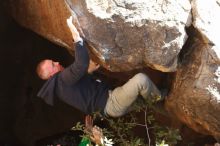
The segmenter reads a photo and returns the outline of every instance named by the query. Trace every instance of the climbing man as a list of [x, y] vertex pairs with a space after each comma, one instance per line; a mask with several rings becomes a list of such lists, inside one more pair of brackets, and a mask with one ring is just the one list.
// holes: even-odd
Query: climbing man
[[153, 98], [155, 96], [161, 97], [161, 93], [154, 84], [148, 77], [148, 76], [142, 73], [138, 73], [123, 85], [114, 89], [109, 88], [109, 86], [103, 82], [98, 81], [93, 78], [91, 73], [95, 71], [99, 68], [99, 65], [90, 60], [87, 48], [86, 48], [84, 40], [80, 37], [79, 33], [75, 27], [72, 22], [72, 17], [67, 18], [67, 25], [71, 32], [74, 41], [75, 49], [75, 60], [72, 64], [65, 68], [57, 62], [49, 59], [44, 60], [39, 63], [36, 71], [40, 78], [44, 80], [47, 80], [41, 89], [38, 93], [38, 96], [42, 98], [47, 104], [52, 105], [54, 104], [54, 98], [57, 98], [66, 103], [86, 114], [90, 114], [96, 111], [100, 111], [103, 115], [111, 117], [118, 117], [122, 116], [127, 113], [129, 108], [136, 99], [140, 95], [145, 99], [149, 98]]

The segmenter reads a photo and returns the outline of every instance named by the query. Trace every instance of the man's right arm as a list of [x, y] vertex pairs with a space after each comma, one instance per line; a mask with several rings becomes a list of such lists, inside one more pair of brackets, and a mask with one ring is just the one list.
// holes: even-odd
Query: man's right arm
[[73, 26], [72, 20], [72, 16], [70, 16], [67, 20], [67, 25], [69, 28], [72, 35], [73, 41], [74, 39], [75, 49], [75, 59], [74, 63], [62, 71], [60, 74], [62, 81], [66, 84], [73, 84], [76, 82], [83, 76], [87, 73], [87, 71], [89, 63], [89, 57], [87, 49], [84, 44], [82, 39], [79, 34], [79, 33], [74, 25]]
[[66, 84], [72, 84], [76, 83], [79, 79], [87, 73], [89, 62], [89, 55], [87, 49], [82, 41], [78, 41], [80, 42], [75, 43], [75, 60], [73, 64], [72, 64], [68, 67], [63, 70], [60, 74], [62, 81]]

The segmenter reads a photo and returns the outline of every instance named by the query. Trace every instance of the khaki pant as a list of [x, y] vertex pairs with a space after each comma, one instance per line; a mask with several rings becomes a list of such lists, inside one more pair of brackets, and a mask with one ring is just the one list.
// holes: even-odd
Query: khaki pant
[[134, 76], [126, 83], [123, 86], [115, 88], [113, 91], [109, 91], [109, 97], [106, 104], [104, 111], [107, 116], [114, 117], [119, 117], [127, 113], [127, 112], [129, 108], [134, 102], [137, 99], [138, 95], [141, 95], [144, 99], [156, 97], [154, 96], [161, 96], [160, 92], [154, 84], [148, 77], [148, 76], [142, 73], [139, 73]]

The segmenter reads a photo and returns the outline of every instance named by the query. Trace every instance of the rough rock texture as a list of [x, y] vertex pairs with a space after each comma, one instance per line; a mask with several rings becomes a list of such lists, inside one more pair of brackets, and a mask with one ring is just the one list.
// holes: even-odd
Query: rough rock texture
[[70, 13], [66, 8], [66, 6], [64, 2], [59, 0], [52, 0], [54, 1], [48, 0], [19, 0], [13, 1], [15, 0], [9, 0], [7, 4], [9, 5], [11, 13], [14, 17], [16, 21], [17, 21], [22, 25], [34, 31], [44, 37], [58, 44], [67, 48], [73, 47], [72, 46], [72, 41], [71, 34], [69, 31], [69, 29], [66, 24], [66, 20]]
[[[176, 70], [178, 55], [187, 37], [184, 28], [191, 23], [190, 11], [191, 7], [188, 0], [183, 1], [169, 0], [138, 0], [122, 0], [118, 1], [112, 0], [79, 0], [54, 0], [53, 2], [49, 0], [43, 1], [18, 0], [16, 1], [11, 1], [13, 14], [16, 20], [24, 26], [29, 28], [47, 38], [66, 47], [71, 48], [71, 39], [65, 23], [66, 23], [65, 19], [70, 16], [70, 12], [74, 15], [76, 14], [75, 20], [80, 28], [81, 28], [86, 40], [94, 47], [92, 51], [98, 59], [108, 70], [115, 71], [125, 71], [148, 66], [164, 72], [171, 72]], [[65, 8], [65, 1], [67, 5]]]
[[216, 53], [217, 47], [209, 46], [198, 40], [188, 49], [192, 50], [188, 56], [185, 56], [184, 61], [181, 67], [177, 72], [170, 95], [166, 102], [166, 106], [169, 112], [175, 114], [181, 121], [185, 123], [190, 127], [198, 132], [209, 135], [212, 135], [216, 137], [220, 137], [220, 117], [219, 113], [220, 109], [219, 95], [219, 91], [220, 86], [219, 81], [219, 59]]
[[220, 137], [220, 114], [219, 116], [220, 108], [220, 92], [219, 94], [220, 86], [220, 50], [219, 46], [220, 38], [219, 20], [217, 18], [220, 12], [220, 7], [216, 0], [212, 1], [194, 0], [193, 2], [192, 0], [193, 16], [194, 19], [193, 24], [197, 29], [197, 35], [200, 40], [192, 41], [191, 45], [188, 49], [188, 53], [185, 53], [184, 61], [180, 68], [177, 72], [170, 97], [167, 101], [167, 109], [171, 112], [175, 114], [179, 119], [195, 130], [204, 134], [209, 134], [215, 136], [218, 140]]

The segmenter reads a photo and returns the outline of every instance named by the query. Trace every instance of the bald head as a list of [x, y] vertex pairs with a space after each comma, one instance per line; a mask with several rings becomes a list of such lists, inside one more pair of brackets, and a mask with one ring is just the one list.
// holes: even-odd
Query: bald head
[[48, 79], [58, 72], [63, 70], [64, 69], [63, 66], [60, 65], [59, 62], [53, 62], [55, 61], [48, 59], [44, 59], [46, 60], [43, 60], [37, 65], [36, 72], [41, 79], [46, 80]]

